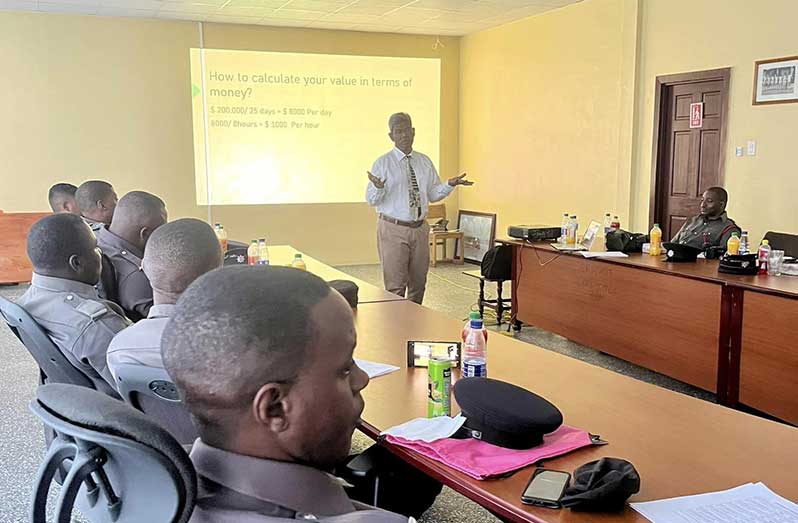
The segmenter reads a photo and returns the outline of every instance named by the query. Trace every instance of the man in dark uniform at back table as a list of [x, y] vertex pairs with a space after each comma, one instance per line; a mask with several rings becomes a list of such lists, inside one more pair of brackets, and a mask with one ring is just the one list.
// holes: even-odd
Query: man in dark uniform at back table
[[35, 319], [69, 361], [86, 375], [101, 392], [117, 397], [114, 380], [106, 365], [106, 350], [113, 336], [131, 324], [117, 305], [99, 298], [94, 287], [100, 276], [100, 256], [94, 235], [87, 224], [78, 216], [64, 213], [48, 216], [35, 223], [28, 233], [27, 252], [33, 266], [31, 286], [17, 302]]
[[141, 191], [132, 191], [121, 198], [117, 204], [110, 226], [102, 227], [96, 232], [98, 244], [103, 254], [109, 258], [115, 273], [117, 296], [117, 303], [122, 307], [129, 319], [136, 321], [146, 318], [153, 303], [152, 289], [149, 280], [141, 269], [142, 259], [147, 241], [152, 233], [167, 221], [167, 212], [164, 201], [154, 195]]
[[676, 234], [673, 238], [672, 242], [695, 247], [702, 250], [706, 247], [704, 237], [705, 232], [709, 234], [708, 246], [724, 246], [734, 232], [740, 234], [741, 230], [732, 219], [728, 217], [725, 211], [728, 199], [728, 194], [726, 190], [720, 187], [711, 187], [703, 193], [699, 215], [688, 220]]
[[77, 187], [68, 183], [57, 183], [50, 188], [48, 192], [48, 201], [51, 208], [54, 213], [68, 213], [80, 216], [81, 212], [80, 208], [76, 200], [75, 195]]
[[361, 393], [370, 379], [353, 361], [356, 337], [352, 310], [343, 297], [322, 280], [307, 271], [275, 266], [234, 266], [215, 270], [200, 277], [180, 297], [162, 338], [162, 352], [165, 369], [174, 380], [200, 434], [190, 453], [199, 478], [199, 488], [191, 523], [275, 523], [300, 520], [339, 522], [407, 523], [409, 518], [349, 500], [341, 482], [328, 472], [347, 458], [352, 436], [365, 405]]
[[84, 219], [95, 232], [104, 224], [109, 225], [113, 216], [115, 208], [117, 204], [117, 196], [111, 184], [107, 182], [98, 180], [91, 180], [83, 183], [76, 191], [75, 197]]

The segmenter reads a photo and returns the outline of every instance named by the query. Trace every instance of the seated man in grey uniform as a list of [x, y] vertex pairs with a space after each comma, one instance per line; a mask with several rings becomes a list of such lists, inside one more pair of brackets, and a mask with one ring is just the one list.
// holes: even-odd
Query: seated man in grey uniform
[[[740, 234], [741, 230], [734, 221], [730, 219], [725, 211], [728, 198], [728, 194], [726, 190], [720, 187], [711, 187], [703, 193], [699, 215], [688, 220], [681, 228], [673, 238], [672, 242], [691, 246], [702, 250], [710, 246], [724, 246], [734, 232]], [[704, 236], [708, 234], [706, 243]]]
[[117, 202], [117, 196], [111, 184], [107, 182], [98, 180], [91, 180], [85, 182], [78, 187], [75, 194], [75, 198], [85, 221], [95, 231], [104, 225], [110, 224]]
[[164, 201], [152, 194], [141, 191], [133, 191], [123, 196], [118, 202], [110, 225], [96, 231], [98, 244], [103, 254], [109, 258], [115, 273], [117, 302], [123, 309], [128, 318], [135, 322], [147, 316], [153, 303], [153, 295], [150, 283], [141, 266], [146, 244], [151, 234], [167, 221], [167, 213]]
[[361, 390], [369, 383], [368, 375], [353, 362], [356, 337], [352, 311], [344, 298], [321, 279], [308, 272], [285, 267], [233, 266], [212, 271], [196, 280], [179, 299], [162, 339], [162, 353], [166, 370], [173, 378], [200, 434], [190, 454], [199, 478], [199, 489], [191, 523], [266, 523], [302, 520], [345, 522], [407, 523], [409, 518], [351, 501], [339, 480], [327, 472], [347, 458], [352, 435], [364, 406]]
[[184, 218], [166, 224], [160, 227], [150, 236], [142, 262], [142, 268], [152, 287], [154, 304], [150, 309], [147, 317], [117, 334], [109, 346], [107, 356], [108, 366], [113, 376], [117, 377], [117, 365], [128, 363], [163, 369], [161, 353], [161, 340], [164, 328], [172, 315], [176, 301], [189, 285], [200, 276], [222, 265], [222, 253], [219, 242], [212, 228], [205, 222], [192, 218]]
[[130, 324], [116, 304], [100, 300], [94, 287], [99, 278], [101, 265], [95, 237], [88, 225], [78, 216], [71, 214], [55, 214], [41, 219], [30, 228], [27, 240], [27, 253], [33, 265], [33, 275], [30, 287], [17, 302], [33, 317], [72, 364], [89, 377], [98, 390], [117, 397], [114, 380], [106, 365], [106, 350], [113, 337]]
[[57, 183], [50, 188], [48, 192], [48, 201], [51, 208], [54, 213], [68, 213], [80, 216], [81, 211], [75, 197], [77, 187], [68, 183]]

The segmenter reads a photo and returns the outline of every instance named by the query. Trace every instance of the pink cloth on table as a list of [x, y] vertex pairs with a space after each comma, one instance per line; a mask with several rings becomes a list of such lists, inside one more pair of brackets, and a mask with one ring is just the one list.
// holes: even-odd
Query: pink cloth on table
[[504, 474], [524, 467], [541, 460], [559, 456], [592, 444], [590, 436], [586, 431], [563, 425], [555, 431], [545, 436], [543, 444], [527, 450], [517, 450], [500, 447], [473, 438], [463, 439], [444, 438], [429, 443], [422, 441], [413, 441], [388, 435], [385, 440], [396, 445], [411, 449], [427, 457], [445, 464], [476, 479], [480, 480]]

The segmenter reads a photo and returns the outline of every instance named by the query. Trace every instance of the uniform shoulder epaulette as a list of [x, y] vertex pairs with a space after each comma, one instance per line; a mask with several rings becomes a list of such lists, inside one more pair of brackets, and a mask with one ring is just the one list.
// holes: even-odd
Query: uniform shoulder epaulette
[[67, 299], [67, 303], [70, 303], [75, 310], [83, 315], [88, 317], [92, 320], [96, 320], [102, 317], [109, 312], [109, 308], [103, 303], [99, 301], [89, 300], [74, 296], [72, 300]]

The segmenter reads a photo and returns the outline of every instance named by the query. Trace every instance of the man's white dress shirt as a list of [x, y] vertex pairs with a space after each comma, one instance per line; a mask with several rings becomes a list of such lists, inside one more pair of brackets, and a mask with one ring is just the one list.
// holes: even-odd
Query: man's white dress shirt
[[366, 199], [369, 205], [376, 207], [377, 212], [402, 221], [413, 222], [426, 217], [429, 204], [442, 200], [455, 189], [446, 182], [442, 182], [431, 160], [424, 154], [414, 150], [410, 154], [410, 160], [419, 186], [421, 203], [421, 214], [420, 218], [412, 213], [409, 198], [409, 177], [406, 156], [400, 149], [395, 148], [378, 158], [373, 164], [371, 173], [385, 182], [384, 188], [378, 189], [370, 180], [366, 189]]

